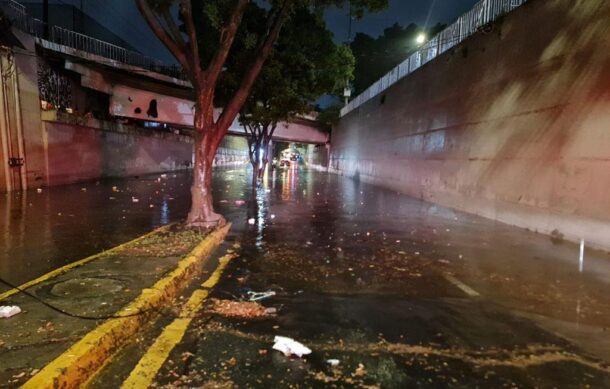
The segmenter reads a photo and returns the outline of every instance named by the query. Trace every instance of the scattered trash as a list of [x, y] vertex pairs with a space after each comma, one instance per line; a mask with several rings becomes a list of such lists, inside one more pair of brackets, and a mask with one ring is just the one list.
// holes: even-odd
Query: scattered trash
[[353, 376], [358, 377], [362, 377], [366, 375], [367, 373], [367, 371], [362, 363], [359, 363], [358, 366], [353, 374]]
[[209, 308], [210, 312], [218, 314], [227, 317], [233, 317], [245, 319], [253, 319], [267, 317], [274, 314], [268, 310], [269, 309], [256, 302], [233, 301], [227, 300], [211, 299]]
[[20, 308], [17, 306], [0, 306], [0, 318], [9, 318], [18, 314], [22, 312]]
[[257, 292], [249, 291], [247, 293], [249, 297], [248, 298], [250, 302], [260, 301], [271, 297], [276, 295], [276, 291]]
[[268, 315], [276, 315], [278, 312], [277, 308], [273, 307], [272, 307], [265, 309], [265, 313]]
[[337, 367], [340, 363], [341, 362], [337, 359], [328, 359], [326, 362], [332, 367]]
[[138, 203], [139, 201], [139, 199], [134, 197], [132, 197], [132, 202], [134, 203]]
[[254, 225], [256, 223], [256, 219], [252, 218], [251, 217], [248, 221], [248, 222], [250, 225]]
[[310, 354], [313, 351], [302, 344], [290, 338], [281, 336], [275, 336], [274, 341], [273, 349], [282, 352], [285, 356], [289, 356], [294, 355], [299, 357]]
[[233, 203], [235, 203], [235, 205], [240, 206], [246, 204], [246, 201], [242, 200], [237, 200]]

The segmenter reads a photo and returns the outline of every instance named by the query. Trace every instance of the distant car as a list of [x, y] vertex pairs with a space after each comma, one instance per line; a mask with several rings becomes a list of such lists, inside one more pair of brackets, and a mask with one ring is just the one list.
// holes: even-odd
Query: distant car
[[281, 168], [285, 166], [288, 167], [294, 162], [298, 162], [300, 158], [299, 152], [295, 152], [289, 149], [282, 151], [280, 162], [279, 164]]

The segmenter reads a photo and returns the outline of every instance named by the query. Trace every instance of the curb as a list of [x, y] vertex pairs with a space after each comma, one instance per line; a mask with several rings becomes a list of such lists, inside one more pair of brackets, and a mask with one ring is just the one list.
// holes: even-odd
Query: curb
[[[129, 245], [134, 244], [152, 235], [165, 230], [169, 228], [172, 224], [168, 224], [160, 227], [150, 232], [140, 236], [134, 239], [109, 249], [92, 255], [83, 259], [71, 263], [47, 273], [39, 277], [29, 281], [19, 286], [19, 289], [25, 290], [40, 283], [63, 274], [68, 271], [86, 264], [103, 256], [122, 249]], [[0, 294], [0, 301], [21, 292], [17, 289], [11, 289]]]
[[170, 274], [156, 282], [151, 288], [143, 289], [140, 295], [133, 301], [116, 313], [116, 315], [132, 315], [138, 312], [144, 312], [141, 314], [122, 318], [110, 319], [94, 329], [54, 360], [48, 364], [39, 372], [22, 386], [22, 388], [75, 388], [86, 382], [122, 345], [157, 314], [157, 310], [175, 297], [182, 288], [186, 286], [190, 278], [201, 266], [204, 260], [224, 239], [232, 224], [228, 223], [210, 234], [189, 254], [180, 261], [175, 269]]

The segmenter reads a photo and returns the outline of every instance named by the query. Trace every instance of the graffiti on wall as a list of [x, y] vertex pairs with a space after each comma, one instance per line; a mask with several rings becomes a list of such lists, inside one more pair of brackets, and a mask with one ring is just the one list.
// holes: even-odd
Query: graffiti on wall
[[72, 87], [70, 79], [58, 71], [43, 63], [39, 63], [38, 70], [38, 86], [42, 107], [44, 110], [49, 109], [70, 110], [72, 105]]

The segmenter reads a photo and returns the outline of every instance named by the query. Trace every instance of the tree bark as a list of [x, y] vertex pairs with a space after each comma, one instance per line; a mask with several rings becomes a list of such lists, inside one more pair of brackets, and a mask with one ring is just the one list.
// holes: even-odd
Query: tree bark
[[269, 160], [269, 145], [277, 124], [276, 123], [270, 124], [272, 123], [264, 123], [262, 126], [262, 133], [260, 145], [260, 149], [264, 150], [264, 155], [262, 160], [262, 164], [258, 165], [260, 166], [258, 173], [258, 178], [263, 178], [265, 169], [266, 170]]
[[192, 200], [190, 212], [187, 217], [187, 224], [191, 226], [203, 228], [210, 228], [221, 225], [226, 223], [225, 219], [219, 214], [214, 212], [212, 188], [213, 168], [214, 159], [219, 145], [216, 141], [218, 134], [218, 129], [213, 125], [213, 121], [209, 118], [210, 112], [207, 106], [212, 103], [201, 97], [197, 102], [195, 118], [195, 142], [194, 151], [195, 157], [193, 175], [193, 183], [191, 189]]
[[260, 162], [260, 155], [262, 136], [262, 127], [258, 124], [246, 124], [244, 126], [247, 136], [249, 152], [249, 157], [252, 167], [252, 187], [255, 188], [258, 183], [257, 179], [259, 178]]

